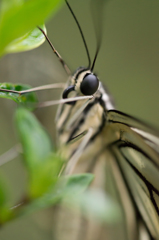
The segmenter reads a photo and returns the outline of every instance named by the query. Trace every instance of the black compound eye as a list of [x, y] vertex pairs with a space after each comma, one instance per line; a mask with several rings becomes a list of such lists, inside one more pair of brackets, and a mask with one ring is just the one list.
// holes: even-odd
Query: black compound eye
[[94, 94], [97, 90], [99, 85], [99, 81], [97, 77], [93, 74], [87, 74], [83, 79], [83, 80], [80, 87], [81, 91], [84, 95], [90, 95]]

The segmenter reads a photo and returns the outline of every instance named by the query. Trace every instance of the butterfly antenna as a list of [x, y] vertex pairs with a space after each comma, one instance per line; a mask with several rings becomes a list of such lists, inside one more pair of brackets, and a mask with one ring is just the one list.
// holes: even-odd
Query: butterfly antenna
[[91, 72], [93, 72], [93, 71], [96, 61], [100, 48], [100, 44], [98, 44], [102, 42], [98, 42], [98, 43], [95, 55], [91, 68]]
[[53, 51], [56, 55], [61, 63], [65, 70], [68, 75], [71, 75], [71, 71], [70, 70], [64, 61], [61, 56], [57, 51], [53, 45], [44, 31], [38, 26], [38, 29], [42, 32], [45, 37], [47, 41], [51, 47]]
[[82, 31], [81, 27], [74, 13], [67, 0], [65, 0], [66, 3], [74, 19], [76, 23], [82, 38], [86, 52], [88, 59], [88, 67], [90, 70], [91, 62], [90, 55], [88, 49], [88, 47], [86, 41], [84, 37], [84, 35]]
[[[103, 6], [106, 1], [104, 0], [100, 0], [102, 1], [91, 1], [91, 11], [92, 17], [94, 24], [94, 29], [96, 37], [97, 45], [95, 54], [93, 62], [91, 67], [91, 71], [93, 71], [97, 58], [97, 57], [99, 53], [99, 51], [101, 47], [102, 37], [103, 21], [103, 12], [104, 6]], [[95, 5], [98, 4], [97, 6]]]

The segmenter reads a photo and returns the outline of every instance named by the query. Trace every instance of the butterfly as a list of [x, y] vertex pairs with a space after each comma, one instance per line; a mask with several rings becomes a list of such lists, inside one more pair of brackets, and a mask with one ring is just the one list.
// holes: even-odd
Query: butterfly
[[[159, 133], [139, 120], [115, 109], [114, 103], [111, 96], [98, 77], [93, 71], [100, 45], [100, 37], [98, 41], [97, 50], [93, 62], [91, 62], [83, 34], [81, 33], [86, 49], [89, 61], [88, 67], [79, 67], [69, 79], [63, 92], [63, 99], [70, 99], [71, 101], [60, 106], [57, 113], [56, 122], [58, 135], [59, 147], [65, 157], [67, 156], [68, 162], [64, 173], [69, 174], [90, 172], [95, 174], [95, 179], [92, 185], [105, 191], [106, 189], [111, 192], [107, 183], [108, 177], [113, 183], [117, 197], [122, 209], [125, 220], [124, 229], [125, 234], [123, 239], [136, 239], [140, 240], [149, 239], [159, 239]], [[85, 233], [78, 239], [109, 239], [108, 232], [106, 233], [99, 228], [98, 230], [92, 223], [87, 222]], [[91, 96], [91, 98], [78, 101], [72, 101], [75, 97]], [[68, 2], [66, 2], [81, 32], [81, 28]], [[114, 237], [110, 239], [117, 239], [118, 233]], [[76, 239], [73, 234], [71, 239]], [[66, 66], [62, 61], [64, 68]], [[62, 239], [66, 239], [63, 235]]]

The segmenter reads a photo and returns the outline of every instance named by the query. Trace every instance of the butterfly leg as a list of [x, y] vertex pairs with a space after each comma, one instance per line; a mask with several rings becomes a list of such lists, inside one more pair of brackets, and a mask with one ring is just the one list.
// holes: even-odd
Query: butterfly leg
[[6, 89], [0, 89], [0, 92], [5, 92], [18, 93], [20, 95], [25, 94], [30, 92], [34, 92], [44, 90], [53, 89], [60, 88], [64, 88], [65, 84], [63, 83], [58, 83], [56, 84], [50, 84], [46, 85], [33, 88], [21, 91], [18, 91]]
[[8, 150], [0, 156], [0, 166], [1, 166], [9, 162], [17, 157], [22, 151], [20, 143], [18, 144], [17, 144]]
[[91, 128], [89, 129], [88, 130], [85, 136], [84, 137], [83, 141], [81, 143], [78, 148], [69, 161], [66, 167], [65, 172], [67, 174], [72, 174], [74, 169], [75, 169], [75, 167], [84, 149], [88, 143], [93, 134], [93, 129]]

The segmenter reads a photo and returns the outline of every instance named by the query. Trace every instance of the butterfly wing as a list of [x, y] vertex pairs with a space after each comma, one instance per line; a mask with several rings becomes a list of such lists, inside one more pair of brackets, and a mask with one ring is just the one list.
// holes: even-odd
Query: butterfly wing
[[[70, 231], [69, 239], [81, 239], [88, 240], [111, 239], [116, 240], [119, 236], [119, 231], [122, 240], [138, 240], [159, 239], [159, 163], [159, 133], [144, 124], [138, 120], [120, 112], [115, 110], [106, 111], [105, 105], [100, 103], [97, 98], [87, 107], [81, 116], [82, 122], [78, 118], [76, 123], [79, 127], [73, 132], [75, 135], [73, 139], [79, 140], [76, 137], [80, 136], [87, 128], [87, 134], [93, 124], [93, 134], [82, 148], [80, 147], [85, 141], [86, 133], [80, 140], [73, 143], [65, 144], [71, 154], [71, 160], [68, 160], [68, 164], [74, 161], [76, 153], [78, 153], [77, 160], [72, 173], [92, 172], [95, 176], [94, 180], [91, 187], [97, 188], [104, 192], [106, 191], [112, 195], [112, 198], [117, 200], [122, 207], [122, 219], [120, 227], [110, 227], [97, 225], [88, 220], [83, 221], [81, 213], [76, 217], [77, 221], [73, 218], [70, 219], [66, 213], [66, 218], [70, 221], [66, 221], [70, 227], [77, 222], [74, 234]], [[57, 232], [56, 239], [65, 239], [67, 235], [61, 229]], [[68, 133], [70, 134], [72, 126], [69, 125]], [[58, 218], [57, 213], [55, 221], [58, 223], [63, 221], [57, 221]], [[65, 216], [64, 210], [61, 211]], [[77, 112], [78, 108], [73, 111]], [[72, 119], [72, 115], [71, 117], [66, 119]]]
[[[115, 110], [110, 110], [112, 111], [108, 111], [107, 120], [108, 124], [107, 124], [106, 128], [110, 128], [114, 130], [114, 134], [119, 135], [119, 139], [109, 145], [109, 149], [113, 156], [115, 160], [111, 164], [114, 169], [116, 164], [122, 175], [124, 182], [128, 189], [129, 195], [132, 200], [136, 216], [135, 216], [138, 227], [138, 239], [159, 239], [159, 137], [158, 139], [159, 134], [141, 122], [127, 115]], [[124, 200], [123, 205], [124, 207]]]

